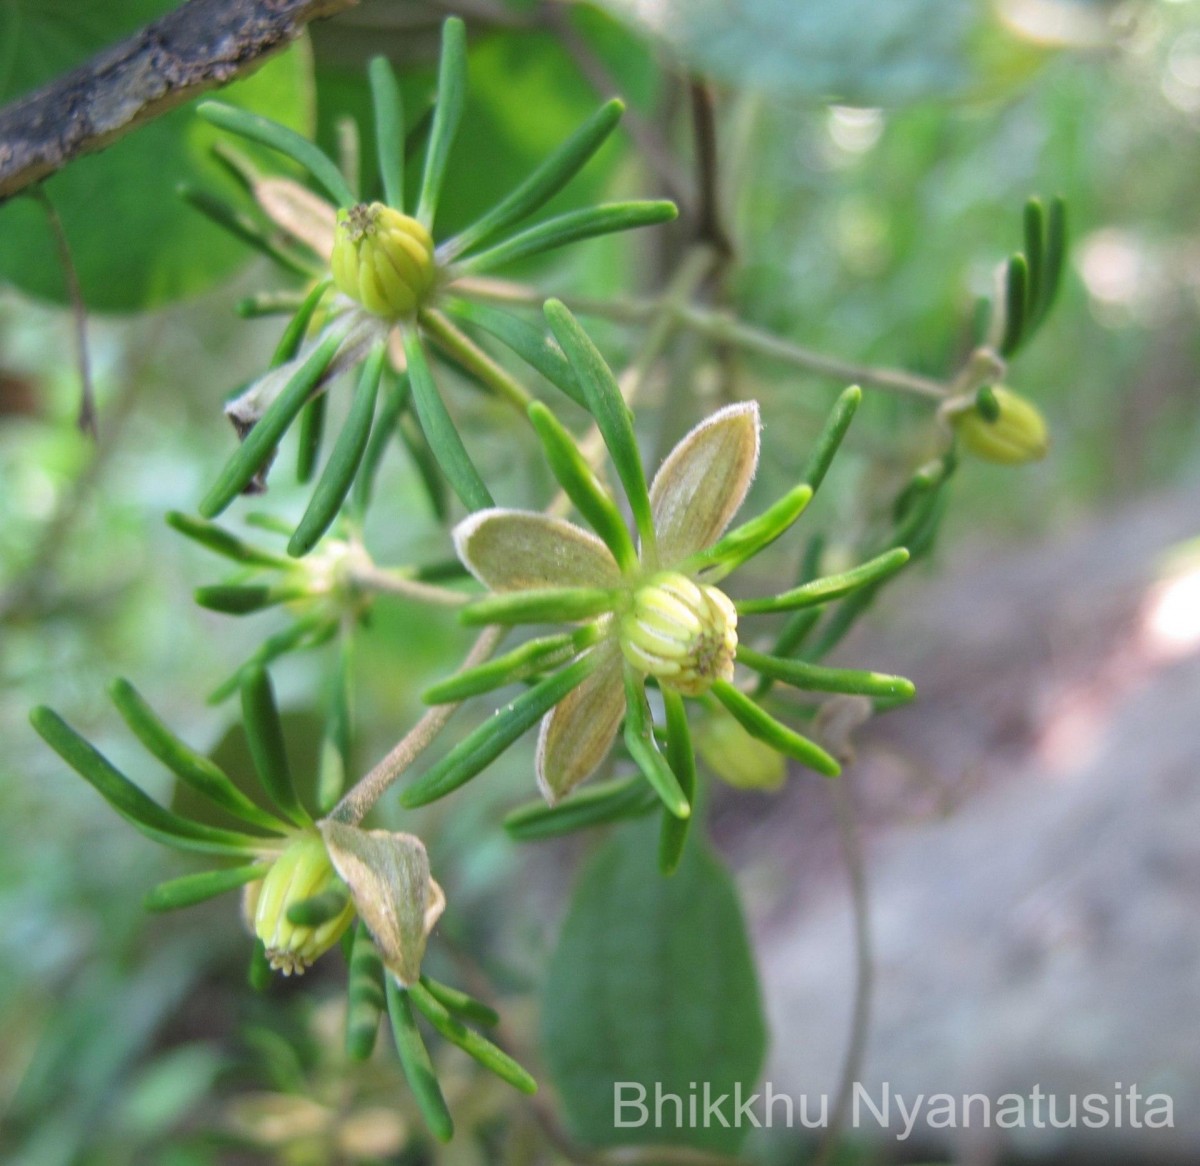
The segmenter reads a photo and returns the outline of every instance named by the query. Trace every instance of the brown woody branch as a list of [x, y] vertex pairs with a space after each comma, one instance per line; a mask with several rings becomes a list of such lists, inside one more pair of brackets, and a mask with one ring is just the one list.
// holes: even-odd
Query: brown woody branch
[[0, 203], [55, 172], [80, 155], [99, 150], [141, 124], [202, 93], [254, 70], [270, 55], [289, 46], [310, 22], [351, 6], [358, 0], [191, 0], [76, 69], [0, 109]]

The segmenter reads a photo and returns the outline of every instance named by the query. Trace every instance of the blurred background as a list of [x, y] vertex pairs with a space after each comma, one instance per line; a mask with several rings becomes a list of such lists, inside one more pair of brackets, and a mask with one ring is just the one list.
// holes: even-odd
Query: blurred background
[[[1007, 379], [1046, 413], [1055, 443], [1046, 461], [1018, 469], [971, 463], [960, 469], [936, 554], [884, 595], [843, 655], [914, 678], [921, 699], [862, 732], [848, 784], [861, 852], [849, 864], [828, 790], [798, 775], [777, 795], [716, 791], [714, 838], [735, 868], [752, 926], [774, 1038], [767, 1078], [791, 1095], [833, 1093], [850, 1037], [855, 972], [852, 871], [865, 871], [876, 974], [861, 1081], [905, 1093], [1112, 1092], [1118, 1083], [1174, 1096], [1175, 1129], [919, 1130], [905, 1142], [870, 1127], [851, 1133], [839, 1162], [1194, 1162], [1200, 1159], [1200, 786], [1200, 200], [1200, 6], [1191, 0], [848, 3], [445, 3], [363, 0], [241, 85], [246, 104], [305, 127], [333, 151], [347, 117], [367, 118], [364, 60], [385, 51], [403, 71], [412, 109], [429, 100], [439, 21], [453, 11], [469, 20], [471, 94], [444, 201], [445, 231], [469, 221], [613, 91], [628, 99], [632, 123], [555, 203], [564, 209], [601, 194], [686, 194], [694, 168], [686, 68], [713, 80], [719, 212], [733, 251], [720, 297], [748, 322], [841, 359], [945, 377], [970, 347], [996, 264], [1020, 243], [1021, 207], [1029, 194], [1066, 197], [1073, 244], [1058, 308]], [[0, 208], [0, 1102], [0, 1157], [19, 1164], [420, 1161], [397, 1067], [385, 1056], [347, 1072], [339, 1051], [343, 969], [330, 965], [258, 997], [244, 988], [248, 950], [230, 898], [163, 918], [142, 913], [140, 894], [182, 864], [127, 828], [34, 737], [27, 709], [49, 701], [160, 799], [177, 795], [120, 732], [103, 692], [114, 675], [132, 678], [180, 734], [240, 772], [247, 766], [233, 711], [203, 698], [284, 615], [257, 615], [250, 634], [188, 601], [220, 566], [166, 528], [166, 509], [190, 510], [232, 448], [221, 402], [269, 358], [279, 323], [238, 319], [238, 299], [283, 284], [275, 269], [221, 238], [172, 193], [180, 180], [222, 181], [186, 108], [49, 183], [79, 267], [99, 409], [96, 441], [75, 431], [80, 380], [61, 273], [41, 209], [24, 199]], [[406, 818], [426, 839], [451, 902], [432, 961], [479, 950], [528, 1032], [522, 1001], [539, 976], [585, 841], [517, 847], [495, 827], [499, 814], [530, 791], [531, 744], [508, 753], [473, 795]], [[661, 455], [697, 415], [731, 393], [763, 402], [766, 454], [751, 506], [786, 487], [841, 382], [683, 340], [647, 390], [641, 415], [649, 451]], [[468, 641], [452, 617], [382, 602], [356, 659], [357, 766], [369, 767], [419, 714], [419, 692]], [[939, 440], [926, 403], [870, 389], [846, 450], [806, 523], [849, 546]], [[171, 6], [167, 3], [22, 4], [0, 9], [0, 99], [18, 96]], [[600, 240], [528, 270], [545, 288], [592, 296], [654, 294], [693, 223], [655, 241]], [[439, 560], [451, 549], [411, 466], [399, 453], [386, 462], [368, 537], [381, 562]], [[443, 1153], [446, 1162], [539, 1161], [534, 1128], [488, 1140], [509, 1099], [447, 1058], [446, 1077], [476, 1132]], [[464, 423], [485, 475], [508, 505], [539, 504], [547, 486], [532, 441], [488, 442], [498, 418], [479, 408]], [[327, 657], [291, 656], [275, 673], [295, 757], [316, 746]], [[781, 1163], [810, 1161], [813, 1145], [796, 1132], [756, 1138], [747, 1157]], [[596, 324], [615, 365], [637, 352], [639, 330]], [[295, 519], [304, 498], [279, 474], [268, 505]], [[688, 416], [661, 406], [685, 377]]]

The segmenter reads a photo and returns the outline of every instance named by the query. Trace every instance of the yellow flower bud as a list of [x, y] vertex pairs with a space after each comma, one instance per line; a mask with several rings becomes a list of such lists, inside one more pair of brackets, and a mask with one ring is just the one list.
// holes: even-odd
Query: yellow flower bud
[[951, 414], [950, 420], [965, 450], [982, 460], [1000, 464], [1015, 465], [1043, 458], [1049, 450], [1049, 437], [1046, 422], [1040, 411], [1027, 399], [1002, 386], [995, 386], [990, 390], [1000, 414], [990, 421], [975, 403]]
[[731, 601], [717, 588], [697, 584], [680, 573], [669, 572], [656, 576], [634, 593], [631, 608], [621, 616], [619, 642], [626, 659], [639, 670], [657, 678], [660, 684], [690, 697], [704, 693], [716, 679], [732, 679], [737, 639], [737, 614]]
[[272, 865], [263, 879], [247, 887], [244, 905], [247, 920], [263, 943], [270, 966], [286, 975], [301, 974], [340, 938], [354, 917], [355, 910], [347, 891], [345, 905], [337, 915], [314, 927], [292, 924], [287, 917], [289, 908], [329, 891], [345, 890], [332, 865], [321, 837], [313, 830], [305, 830], [296, 834]]
[[432, 237], [417, 220], [381, 203], [370, 203], [339, 210], [330, 264], [333, 280], [338, 289], [372, 313], [387, 318], [396, 318], [413, 314], [424, 302], [435, 284], [436, 276]]

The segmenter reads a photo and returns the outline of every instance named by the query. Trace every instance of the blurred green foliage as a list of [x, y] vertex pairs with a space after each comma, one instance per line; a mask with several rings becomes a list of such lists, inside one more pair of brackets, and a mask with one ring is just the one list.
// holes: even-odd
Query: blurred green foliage
[[[382, 1059], [335, 1087], [323, 999], [340, 994], [341, 968], [317, 983], [315, 1012], [286, 987], [245, 1001], [243, 944], [226, 899], [167, 921], [143, 917], [136, 893], [180, 869], [126, 829], [35, 740], [24, 719], [29, 705], [50, 699], [156, 794], [170, 801], [168, 780], [119, 741], [103, 689], [114, 674], [130, 675], [185, 738], [239, 767], [226, 713], [205, 708], [200, 697], [246, 655], [225, 618], [193, 609], [185, 597], [212, 572], [212, 561], [165, 528], [166, 508], [190, 509], [227, 455], [233, 436], [220, 414], [221, 394], [263, 365], [276, 329], [233, 320], [232, 303], [276, 278], [258, 263], [189, 303], [90, 324], [102, 430], [94, 448], [70, 426], [78, 397], [69, 319], [10, 290], [0, 295], [0, 738], [7, 743], [0, 766], [0, 1029], [0, 1115], [5, 1160], [28, 1166], [137, 1161], [171, 1163], [282, 1159], [261, 1134], [267, 1102], [251, 1118], [229, 1107], [233, 1097], [314, 1098], [322, 1114], [307, 1161], [329, 1152], [329, 1116], [402, 1097], [394, 1063]], [[722, 199], [737, 252], [727, 293], [744, 318], [800, 343], [850, 359], [943, 375], [977, 338], [977, 299], [990, 293], [992, 269], [1019, 241], [1021, 204], [1030, 192], [1065, 195], [1073, 218], [1073, 265], [1056, 312], [1007, 378], [1047, 412], [1056, 442], [1049, 461], [1020, 473], [974, 464], [960, 474], [948, 531], [996, 540], [1056, 528], [1082, 510], [1111, 505], [1132, 491], [1162, 489], [1200, 470], [1195, 175], [1200, 164], [1200, 35], [1192, 3], [1145, 3], [1105, 50], [1063, 48], [1014, 84], [1011, 57], [976, 56], [977, 94], [953, 100], [926, 83], [919, 103], [886, 110], [841, 107], [738, 85], [744, 62], [719, 92]], [[205, 147], [186, 109], [54, 180], [88, 297], [97, 308], [158, 304], [209, 287], [241, 257], [169, 193]], [[470, 800], [387, 821], [424, 834], [453, 904], [441, 930], [478, 952], [495, 982], [522, 993], [536, 982], [561, 904], [561, 849], [517, 850], [496, 827], [503, 810], [529, 788], [529, 750], [510, 753]], [[546, 30], [479, 29], [473, 42], [471, 99], [445, 202], [447, 222], [466, 222], [591, 108], [595, 98], [572, 59]], [[697, 357], [683, 412], [661, 408], [665, 394], [645, 398], [649, 442], [665, 449], [735, 376], [738, 395], [759, 397], [769, 422], [766, 455], [749, 509], [787, 487], [839, 384], [735, 354], [725, 366]], [[378, 758], [420, 712], [418, 693], [469, 640], [452, 616], [382, 601], [355, 664], [359, 765]], [[870, 391], [844, 457], [813, 510], [816, 523], [853, 537], [871, 516], [862, 509], [931, 452], [924, 405]], [[582, 32], [638, 111], [688, 160], [685, 102], [653, 49], [597, 12], [579, 12]], [[367, 537], [383, 562], [434, 561], [450, 552], [409, 460], [395, 450], [385, 466]], [[0, 15], [6, 58], [0, 93], [8, 97], [138, 23], [133, 6], [117, 29], [112, 7], [40, 6], [37, 17], [59, 32], [42, 74], [18, 74], [13, 20], [30, 18], [32, 5], [6, 5]], [[548, 283], [588, 295], [645, 290], [656, 262], [626, 240], [600, 240], [543, 272]], [[548, 489], [530, 434], [490, 446], [479, 437], [507, 421], [482, 409], [467, 422], [485, 474], [508, 505], [539, 505]], [[32, 205], [0, 213], [0, 269], [29, 291], [55, 297], [61, 279]], [[342, 52], [325, 64], [316, 33], [318, 137], [332, 149], [339, 116], [368, 116], [362, 70]], [[315, 734], [325, 657], [295, 656], [276, 678], [299, 755]], [[624, 134], [560, 201], [650, 185], [644, 160]], [[305, 124], [306, 49], [297, 49], [253, 82], [272, 115]], [[296, 519], [303, 497], [279, 474], [268, 503]], [[411, 109], [429, 100], [431, 61], [406, 80]], [[637, 335], [597, 328], [609, 351], [635, 351]], [[154, 182], [130, 180], [137, 151], [156, 155]], [[134, 240], [144, 261], [135, 268], [105, 252]], [[471, 1094], [485, 1131], [498, 1103], [485, 1091]], [[283, 623], [283, 615], [251, 616], [255, 635]], [[464, 729], [487, 713], [473, 707], [460, 714]]]

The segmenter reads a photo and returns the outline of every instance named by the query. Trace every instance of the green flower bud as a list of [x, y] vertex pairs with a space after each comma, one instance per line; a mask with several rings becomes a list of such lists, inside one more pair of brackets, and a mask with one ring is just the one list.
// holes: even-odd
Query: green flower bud
[[989, 420], [977, 402], [951, 413], [950, 420], [965, 450], [982, 460], [999, 464], [1016, 465], [1043, 458], [1049, 450], [1049, 437], [1046, 422], [1040, 411], [1027, 399], [1002, 386], [993, 386], [989, 392], [998, 415]]
[[345, 906], [337, 915], [314, 927], [292, 924], [288, 918], [288, 909], [329, 891], [345, 890], [329, 859], [324, 842], [314, 829], [296, 833], [262, 879], [246, 888], [244, 907], [247, 920], [263, 943], [270, 966], [286, 975], [301, 974], [340, 938], [354, 917], [355, 909], [347, 891]]
[[718, 679], [732, 679], [737, 641], [737, 614], [731, 601], [717, 588], [697, 584], [682, 574], [670, 572], [657, 575], [634, 593], [631, 608], [620, 617], [619, 642], [625, 657], [634, 667], [657, 678], [662, 685], [688, 696], [700, 696]]
[[422, 306], [434, 285], [436, 276], [432, 239], [428, 231], [416, 220], [381, 203], [370, 203], [339, 210], [330, 264], [333, 280], [339, 289], [372, 313], [389, 319], [410, 315]]
[[785, 757], [769, 744], [754, 737], [739, 723], [729, 716], [718, 715], [704, 719], [695, 735], [696, 747], [703, 760], [716, 775], [734, 788], [773, 791], [781, 787], [786, 777], [787, 770]]

